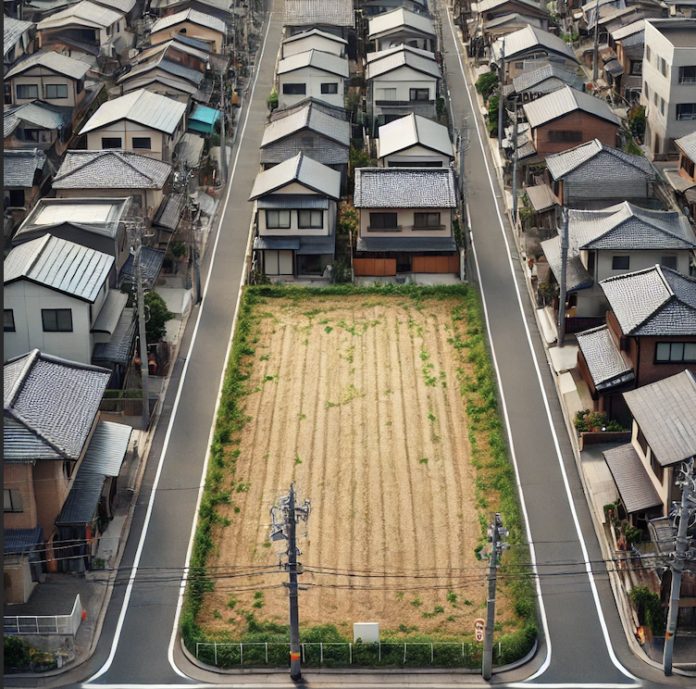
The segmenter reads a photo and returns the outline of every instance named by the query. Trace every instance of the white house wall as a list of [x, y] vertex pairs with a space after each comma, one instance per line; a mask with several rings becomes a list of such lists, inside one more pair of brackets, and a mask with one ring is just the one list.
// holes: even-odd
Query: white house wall
[[412, 163], [417, 166], [420, 163], [425, 163], [440, 162], [443, 167], [449, 167], [451, 157], [433, 151], [422, 146], [417, 145], [390, 155], [380, 158], [380, 165], [384, 167], [389, 167], [389, 162], [404, 163]]
[[372, 80], [373, 96], [375, 101], [389, 100], [380, 91], [384, 89], [396, 89], [396, 97], [392, 100], [399, 101], [410, 101], [410, 89], [415, 88], [423, 89], [428, 87], [429, 91], [429, 96], [428, 100], [434, 101], [436, 97], [436, 93], [437, 79], [429, 76], [405, 66], [404, 66]]
[[[309, 97], [313, 97], [336, 107], [343, 108], [345, 103], [344, 98], [344, 89], [345, 85], [343, 77], [325, 72], [312, 67], [306, 67], [278, 76], [278, 88], [279, 108], [289, 107]], [[283, 94], [283, 84], [306, 83], [306, 94], [291, 95]], [[321, 94], [321, 83], [337, 83], [337, 94]]]
[[[134, 206], [140, 207], [144, 206], [150, 209], [154, 212], [159, 206], [164, 196], [163, 191], [158, 189], [101, 189], [64, 189], [56, 190], [56, 198], [131, 198]], [[140, 196], [140, 204], [134, 197]]]
[[[102, 138], [112, 138], [117, 137], [121, 138], [121, 148], [130, 151], [156, 159], [168, 162], [171, 160], [171, 151], [165, 142], [167, 135], [159, 131], [142, 126], [126, 120], [122, 120], [92, 131], [87, 134], [87, 149], [92, 150], [103, 150], [102, 143]], [[133, 148], [133, 137], [151, 137], [151, 150]]]

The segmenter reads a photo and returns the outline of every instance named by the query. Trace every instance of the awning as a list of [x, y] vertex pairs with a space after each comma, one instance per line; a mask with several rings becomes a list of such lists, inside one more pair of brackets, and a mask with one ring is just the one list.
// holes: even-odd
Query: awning
[[631, 444], [628, 443], [603, 452], [603, 455], [612, 475], [626, 510], [630, 514], [644, 511], [650, 508], [660, 506], [662, 502], [639, 456]]
[[696, 184], [690, 179], [680, 174], [678, 168], [668, 168], [663, 170], [664, 177], [670, 186], [676, 191], [682, 193], [696, 186]]
[[605, 71], [613, 77], [621, 76], [624, 72], [623, 66], [615, 59], [606, 62], [604, 66]]
[[309, 241], [305, 241], [302, 237], [300, 241], [300, 246], [296, 253], [298, 255], [325, 255], [329, 254], [333, 255], [335, 251], [335, 239], [333, 235], [332, 236], [313, 239]]
[[110, 363], [119, 364], [125, 366], [128, 362], [132, 344], [135, 336], [136, 322], [133, 308], [125, 308], [122, 312], [119, 321], [109, 342], [95, 344], [92, 356], [92, 363], [98, 365], [101, 363]]
[[525, 191], [533, 209], [537, 212], [541, 212], [549, 209], [555, 206], [560, 206], [560, 203], [558, 199], [553, 193], [548, 185], [543, 184], [538, 186], [527, 187]]
[[102, 333], [113, 334], [118, 324], [128, 299], [128, 295], [118, 290], [112, 289], [108, 291], [106, 298], [91, 330], [92, 333]]
[[153, 225], [175, 231], [183, 213], [186, 202], [186, 198], [184, 194], [170, 194], [162, 201], [153, 221]]
[[26, 529], [4, 529], [4, 545], [3, 550], [4, 554], [17, 554], [26, 553], [42, 548], [44, 541], [43, 528], [37, 525], [37, 527]]
[[457, 251], [456, 243], [453, 237], [358, 237], [356, 250], [370, 252], [393, 252], [440, 253]]
[[328, 198], [318, 195], [282, 194], [273, 194], [257, 199], [257, 208], [262, 209], [328, 209], [329, 205]]
[[266, 237], [258, 236], [254, 238], [253, 250], [297, 250], [300, 246], [300, 242], [299, 238], [271, 237]]

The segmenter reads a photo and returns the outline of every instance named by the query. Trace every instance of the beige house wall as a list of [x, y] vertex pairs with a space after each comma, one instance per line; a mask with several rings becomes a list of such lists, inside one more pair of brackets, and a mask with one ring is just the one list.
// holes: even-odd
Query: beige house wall
[[194, 24], [188, 21], [184, 21], [175, 25], [151, 34], [151, 46], [165, 41], [179, 34], [192, 38], [210, 42], [214, 53], [221, 54], [224, 43], [224, 36], [219, 32], [212, 29]]

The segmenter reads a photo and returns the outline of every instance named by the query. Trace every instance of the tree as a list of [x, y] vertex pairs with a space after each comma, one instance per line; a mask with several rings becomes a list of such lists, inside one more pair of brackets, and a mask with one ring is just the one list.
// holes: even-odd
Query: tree
[[146, 337], [148, 343], [153, 344], [160, 341], [166, 335], [166, 323], [170, 320], [174, 318], [174, 314], [167, 309], [165, 301], [159, 294], [154, 291], [149, 291], [146, 295], [144, 301], [147, 311], [149, 314], [149, 319], [146, 324]]
[[475, 84], [477, 92], [480, 93], [485, 101], [498, 87], [498, 83], [499, 83], [497, 74], [493, 72], [489, 72], [481, 75]]

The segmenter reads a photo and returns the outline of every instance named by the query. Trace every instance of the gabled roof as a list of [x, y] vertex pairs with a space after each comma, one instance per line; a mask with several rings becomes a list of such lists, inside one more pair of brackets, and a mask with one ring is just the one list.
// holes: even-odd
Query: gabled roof
[[415, 55], [419, 55], [431, 60], [436, 60], [435, 54], [433, 52], [416, 48], [415, 47], [403, 44], [378, 51], [366, 54], [366, 61], [369, 63], [376, 60], [380, 60], [390, 55], [392, 55], [404, 50]]
[[270, 115], [271, 122], [284, 118], [300, 110], [311, 103], [314, 109], [329, 115], [335, 118], [350, 121], [350, 114], [346, 109], [332, 105], [319, 99], [312, 97], [307, 97], [287, 107], [274, 110]]
[[156, 47], [171, 42], [176, 43], [177, 47], [185, 46], [193, 48], [198, 51], [204, 52], [211, 57], [211, 41], [207, 41], [201, 38], [196, 38], [179, 33], [163, 39], [157, 43], [153, 43], [151, 47]]
[[117, 79], [117, 83], [122, 83], [157, 69], [161, 70], [176, 77], [189, 81], [196, 86], [200, 85], [204, 78], [204, 74], [198, 70], [190, 68], [167, 59], [166, 58], [166, 53], [162, 52], [158, 57], [150, 61], [145, 62], [133, 67], [127, 72], [123, 74]]
[[695, 131], [680, 138], [675, 140], [675, 143], [684, 154], [692, 161], [696, 162], [696, 129]]
[[93, 304], [107, 279], [115, 261], [114, 257], [74, 243], [47, 234], [41, 237], [17, 246], [12, 249], [4, 261], [4, 285], [24, 279]]
[[137, 90], [147, 89], [152, 84], [161, 84], [168, 88], [188, 95], [195, 100], [199, 100], [198, 95], [202, 91], [195, 85], [188, 81], [171, 76], [155, 72], [148, 72], [134, 79], [124, 81], [121, 85], [125, 95]]
[[[566, 287], [568, 292], [591, 288], [594, 283], [593, 277], [589, 273], [582, 263], [579, 253], [569, 253], [568, 259], [566, 265]], [[556, 278], [560, 283], [562, 273], [561, 246], [561, 239], [559, 235], [548, 240], [541, 242], [541, 246], [550, 268]]]
[[624, 334], [635, 336], [696, 336], [696, 280], [685, 277], [670, 269], [656, 265], [650, 268], [605, 279], [600, 284], [612, 310]]
[[347, 45], [348, 41], [343, 38], [316, 28], [313, 28], [306, 31], [296, 34], [284, 39], [281, 43], [287, 44], [308, 38], [314, 36], [318, 36], [331, 41], [342, 44]]
[[517, 13], [511, 13], [509, 14], [501, 15], [488, 21], [485, 21], [484, 32], [487, 32], [496, 27], [502, 27], [507, 24], [526, 25], [541, 27], [541, 18], [524, 15]]
[[654, 178], [655, 174], [648, 160], [643, 156], [626, 153], [619, 149], [607, 146], [596, 139], [589, 142], [559, 153], [550, 155], [546, 157], [547, 168], [556, 181], [560, 180], [595, 158], [605, 158], [607, 170], [610, 176], [608, 180], [618, 174], [619, 169], [628, 167], [650, 178]]
[[380, 37], [404, 29], [410, 29], [422, 34], [435, 37], [435, 30], [432, 22], [430, 18], [422, 14], [411, 12], [403, 8], [398, 8], [388, 12], [382, 13], [375, 16], [369, 20], [369, 25], [368, 34], [370, 38]]
[[59, 28], [73, 24], [94, 28], [107, 28], [124, 17], [124, 13], [94, 3], [87, 0], [77, 3], [42, 20], [37, 26], [37, 31]]
[[30, 150], [4, 150], [4, 172], [3, 183], [5, 189], [12, 188], [30, 188], [34, 185], [34, 181], [37, 170], [42, 170], [46, 162], [46, 156], [44, 152], [38, 149]]
[[419, 145], [452, 158], [454, 157], [453, 147], [449, 135], [447, 127], [426, 118], [414, 114], [410, 114], [379, 127], [379, 134], [378, 145], [380, 158]]
[[620, 27], [610, 32], [611, 36], [615, 41], [619, 41], [635, 34], [644, 32], [645, 28], [645, 19], [640, 19], [629, 24]]
[[[441, 78], [441, 71], [433, 55], [432, 59], [415, 53], [414, 51], [406, 49], [403, 45], [399, 47], [375, 53], [375, 57], [367, 63], [366, 78], [370, 80], [405, 66], [435, 78]], [[380, 53], [385, 53], [384, 57]]]
[[624, 398], [630, 411], [661, 466], [668, 466], [687, 459], [696, 455], [696, 376], [693, 371], [685, 370], [680, 373], [625, 393]]
[[334, 117], [317, 108], [312, 102], [308, 102], [301, 108], [286, 117], [272, 121], [266, 126], [261, 146], [263, 148], [273, 143], [306, 129], [314, 132], [348, 147], [350, 143], [350, 123], [342, 119]]
[[472, 11], [481, 14], [492, 11], [510, 2], [522, 5], [523, 7], [531, 9], [544, 14], [549, 15], [548, 11], [544, 10], [539, 4], [530, 0], [481, 0], [477, 3], [472, 4]]
[[170, 175], [173, 167], [169, 164], [131, 151], [111, 150], [83, 151], [76, 150], [67, 152], [53, 182], [53, 189], [162, 189]]
[[268, 170], [262, 172], [257, 175], [249, 200], [253, 200], [272, 193], [294, 182], [306, 187], [311, 190], [337, 200], [340, 196], [340, 173], [300, 153], [296, 156]]
[[347, 79], [349, 75], [349, 62], [347, 58], [338, 56], [332, 53], [312, 49], [289, 56], [279, 61], [276, 74], [280, 75], [292, 72], [304, 68], [309, 67], [340, 76]]
[[54, 109], [49, 105], [36, 100], [4, 111], [4, 138], [10, 137], [21, 122], [24, 122], [44, 130], [54, 130], [59, 129], [67, 124], [67, 115]]
[[555, 91], [567, 85], [579, 90], [583, 87], [584, 81], [582, 77], [567, 71], [555, 64], [548, 63], [539, 68], [524, 72], [512, 79], [512, 84], [515, 92], [520, 93], [527, 91], [532, 91], [535, 93], [547, 93]]
[[122, 119], [129, 120], [150, 128], [172, 134], [182, 119], [186, 110], [186, 104], [142, 89], [106, 102], [102, 104], [93, 116], [89, 119], [80, 132], [81, 135], [100, 128]]
[[523, 105], [524, 112], [531, 127], [536, 128], [576, 111], [581, 111], [598, 118], [603, 119], [619, 126], [619, 119], [604, 100], [576, 90], [568, 86]]
[[121, 12], [126, 13], [130, 12], [135, 6], [137, 0], [92, 0], [94, 3], [105, 6], [110, 8], [115, 9]]
[[584, 357], [595, 387], [599, 392], [626, 383], [634, 378], [632, 366], [623, 357], [613, 340], [607, 324], [575, 334], [578, 345]]
[[506, 60], [515, 58], [531, 50], [540, 49], [545, 52], [553, 53], [575, 62], [579, 62], [571, 48], [561, 38], [539, 28], [530, 25], [509, 34], [493, 42], [492, 50], [495, 61], [499, 60], [504, 40], [504, 55]]
[[3, 30], [4, 32], [3, 47], [5, 55], [15, 46], [20, 39], [22, 35], [35, 25], [33, 22], [20, 20], [4, 15], [3, 18]]
[[643, 463], [631, 443], [627, 443], [607, 450], [602, 453], [609, 468], [626, 510], [628, 514], [645, 511], [650, 508], [659, 506], [663, 504]]
[[105, 369], [69, 361], [42, 353], [35, 349], [28, 353], [10, 360], [4, 366], [4, 462], [9, 463], [33, 463], [38, 460], [78, 460], [89, 436], [111, 373]]
[[350, 27], [354, 26], [353, 0], [286, 0], [284, 6], [284, 26], [327, 26]]
[[553, 193], [548, 185], [543, 184], [524, 188], [531, 205], [535, 212], [542, 212], [554, 207], [561, 205], [558, 199]]
[[171, 50], [180, 52], [197, 58], [205, 62], [209, 61], [210, 55], [209, 51], [197, 48], [187, 44], [180, 40], [184, 36], [176, 35], [172, 38], [149, 47], [145, 49], [141, 52], [132, 60], [132, 64], [140, 64], [149, 59], [153, 56], [162, 52], [167, 53]]
[[452, 170], [448, 168], [357, 168], [355, 174], [354, 207], [361, 208], [456, 208], [456, 186]]
[[220, 33], [224, 36], [226, 35], [226, 25], [224, 21], [212, 15], [206, 14], [194, 9], [186, 9], [158, 20], [151, 28], [151, 35], [183, 22], [187, 22], [211, 29]]
[[86, 62], [74, 59], [53, 51], [34, 53], [11, 68], [5, 76], [6, 79], [12, 78], [25, 72], [30, 69], [39, 66], [64, 76], [77, 80], [84, 78], [90, 67]]
[[[221, 10], [225, 12], [233, 12], [232, 8], [233, 4], [232, 0], [197, 0], [197, 2], [217, 10]], [[153, 9], [163, 10], [183, 4], [188, 0], [152, 0], [150, 7]]]

